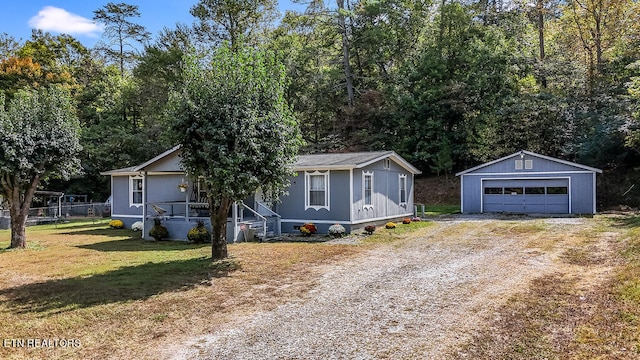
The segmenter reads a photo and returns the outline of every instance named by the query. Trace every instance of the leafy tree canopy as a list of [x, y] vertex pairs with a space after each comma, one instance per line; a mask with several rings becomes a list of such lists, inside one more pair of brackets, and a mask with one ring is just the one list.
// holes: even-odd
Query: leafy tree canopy
[[191, 54], [185, 60], [184, 84], [181, 90], [172, 94], [170, 101], [171, 122], [169, 132], [174, 135], [175, 142], [182, 146], [182, 162], [187, 173], [194, 177], [203, 175], [208, 194], [213, 228], [213, 258], [226, 257], [226, 236], [225, 232], [228, 212], [232, 202], [244, 199], [260, 188], [274, 199], [285, 190], [291, 173], [290, 164], [294, 161], [301, 139], [297, 122], [284, 98], [286, 79], [284, 67], [278, 63], [273, 52], [244, 47], [234, 50], [225, 44], [208, 57]]

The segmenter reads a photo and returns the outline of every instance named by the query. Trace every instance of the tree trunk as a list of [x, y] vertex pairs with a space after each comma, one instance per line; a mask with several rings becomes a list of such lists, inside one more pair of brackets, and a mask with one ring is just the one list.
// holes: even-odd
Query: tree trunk
[[[541, 65], [544, 65], [545, 59], [545, 54], [544, 31], [544, 0], [537, 0], [537, 20], [539, 43], [539, 60]], [[540, 80], [542, 88], [547, 89], [547, 80], [544, 66], [542, 66], [541, 69], [542, 74]]]
[[[35, 191], [40, 179], [40, 175], [35, 175], [31, 180], [29, 186], [22, 194], [20, 184], [20, 180], [16, 175], [11, 179], [3, 179], [2, 184], [5, 196], [10, 195], [7, 200], [9, 201], [9, 207], [11, 219], [11, 241], [10, 248], [18, 248], [22, 249], [26, 247], [26, 225], [29, 212]], [[41, 170], [45, 167], [42, 163], [37, 167]]]
[[212, 226], [212, 232], [211, 236], [212, 244], [212, 260], [224, 259], [228, 256], [227, 247], [226, 230], [228, 214], [232, 204], [232, 200], [226, 197], [219, 200], [210, 196], [208, 200], [210, 209], [210, 219]]
[[[353, 77], [350, 66], [350, 55], [348, 34], [347, 23], [345, 18], [342, 14], [338, 14], [338, 20], [339, 28], [341, 35], [342, 39], [343, 61], [343, 69], [345, 77], [346, 85], [348, 106], [351, 107], [353, 106], [355, 99], [355, 95], [353, 81]], [[337, 4], [339, 9], [345, 9], [344, 0], [337, 0]]]
[[22, 249], [26, 248], [26, 230], [27, 214], [22, 214], [16, 210], [15, 215], [13, 210], [11, 211], [11, 243], [9, 248], [17, 248]]

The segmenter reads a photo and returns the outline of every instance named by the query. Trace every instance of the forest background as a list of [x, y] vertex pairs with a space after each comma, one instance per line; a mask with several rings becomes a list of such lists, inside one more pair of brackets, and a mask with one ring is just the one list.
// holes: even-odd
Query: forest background
[[72, 90], [82, 127], [82, 172], [70, 180], [48, 179], [41, 188], [76, 194], [88, 194], [91, 200], [102, 203], [110, 194], [109, 178], [99, 172], [139, 164], [171, 147], [165, 109], [170, 92], [181, 84], [183, 55], [193, 48], [204, 50], [216, 48], [223, 42], [272, 49], [286, 66], [289, 80], [286, 97], [300, 123], [305, 142], [304, 153], [382, 150], [395, 150], [425, 173], [449, 179], [458, 171], [523, 149], [603, 169], [605, 174], [599, 176], [599, 208], [617, 205], [640, 206], [640, 2], [632, 0], [433, 1], [419, 0], [341, 0], [305, 2], [306, 11], [278, 13], [276, 0], [200, 0], [191, 10], [194, 22], [166, 27], [153, 35], [135, 21], [140, 15], [136, 5], [109, 3], [94, 12], [94, 20], [106, 24], [101, 42], [88, 49], [73, 37], [34, 30], [30, 39], [24, 41], [0, 33], [0, 89], [9, 99], [20, 89], [60, 84]]

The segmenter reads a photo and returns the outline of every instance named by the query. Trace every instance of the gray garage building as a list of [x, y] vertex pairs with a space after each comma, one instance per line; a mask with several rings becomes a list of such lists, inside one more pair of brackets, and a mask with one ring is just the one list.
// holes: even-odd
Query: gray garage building
[[596, 210], [596, 174], [603, 170], [523, 150], [496, 160], [474, 167], [456, 174], [461, 180], [461, 212], [466, 213], [478, 213], [495, 212], [518, 213], [575, 214], [594, 214]]

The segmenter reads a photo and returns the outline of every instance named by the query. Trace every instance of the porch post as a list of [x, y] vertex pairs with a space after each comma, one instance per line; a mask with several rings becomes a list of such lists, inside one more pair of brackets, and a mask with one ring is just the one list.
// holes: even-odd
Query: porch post
[[[185, 221], [188, 222], [189, 222], [190, 213], [189, 212], [190, 202], [189, 204], [190, 198], [190, 191], [188, 190], [184, 193], [186, 193], [185, 204]], [[193, 191], [193, 189], [190, 190]], [[188, 179], [187, 182], [188, 184]], [[192, 185], [193, 187], [193, 184]]]
[[238, 206], [237, 202], [234, 202], [232, 207], [232, 211], [233, 231], [233, 242], [237, 244], [238, 230]]
[[147, 174], [146, 170], [143, 174], [143, 181], [142, 202], [143, 206], [142, 213], [142, 234], [141, 236], [143, 240], [145, 238], [146, 230], [147, 207]]

